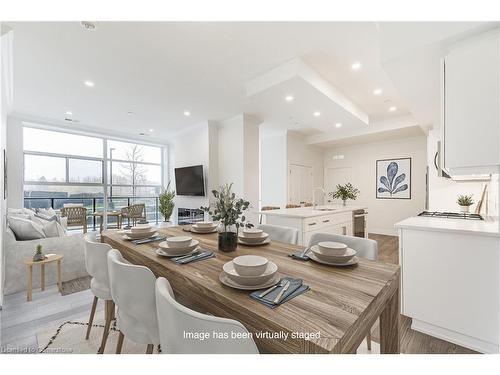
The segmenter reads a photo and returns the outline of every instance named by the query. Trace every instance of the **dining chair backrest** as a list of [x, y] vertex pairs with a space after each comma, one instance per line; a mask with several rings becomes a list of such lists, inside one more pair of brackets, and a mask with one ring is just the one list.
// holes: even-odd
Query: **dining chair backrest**
[[[206, 315], [192, 310], [180, 304], [176, 301], [171, 287], [167, 279], [161, 277], [156, 280], [156, 302], [162, 353], [175, 354], [259, 354], [258, 349], [246, 328], [239, 322], [235, 320]], [[201, 339], [189, 336], [201, 333], [208, 333], [208, 337]]]
[[97, 242], [95, 232], [90, 232], [85, 235], [84, 240], [85, 262], [86, 268], [89, 275], [96, 279], [99, 284], [105, 285], [109, 290], [109, 281], [107, 261], [107, 252], [113, 248], [108, 244]]
[[298, 229], [290, 227], [273, 225], [267, 224], [260, 224], [256, 227], [262, 230], [270, 235], [271, 240], [297, 245], [298, 241]]
[[156, 278], [150, 269], [144, 266], [130, 264], [126, 262], [120, 252], [114, 248], [108, 252], [108, 268], [112, 299], [118, 308], [118, 314], [128, 318], [123, 321], [134, 322], [134, 329], [143, 331], [150, 339], [150, 343], [156, 344], [158, 340], [158, 325], [156, 312], [155, 285]]
[[343, 243], [352, 249], [356, 250], [358, 256], [372, 260], [377, 260], [378, 256], [378, 245], [375, 240], [359, 237], [326, 233], [314, 233], [311, 237], [308, 246], [316, 245], [320, 242], [330, 241]]

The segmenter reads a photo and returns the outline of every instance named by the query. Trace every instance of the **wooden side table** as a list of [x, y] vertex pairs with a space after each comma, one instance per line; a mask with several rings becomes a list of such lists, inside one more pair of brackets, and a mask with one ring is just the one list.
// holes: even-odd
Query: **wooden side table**
[[[121, 211], [108, 211], [107, 213], [107, 217], [116, 217], [117, 219], [117, 228], [121, 230], [122, 222], [122, 216]], [[97, 211], [93, 213], [93, 216], [100, 218], [100, 234], [103, 230], [104, 212], [102, 211]]]
[[57, 264], [57, 281], [59, 292], [62, 293], [61, 268], [61, 263], [63, 256], [55, 254], [47, 254], [45, 259], [41, 261], [35, 261], [31, 258], [25, 258], [24, 262], [27, 268], [27, 276], [28, 280], [27, 287], [27, 301], [32, 301], [32, 292], [33, 270], [33, 266], [38, 264], [41, 267], [40, 272], [41, 283], [40, 281], [41, 290], [44, 291], [45, 289], [45, 264], [56, 262]]

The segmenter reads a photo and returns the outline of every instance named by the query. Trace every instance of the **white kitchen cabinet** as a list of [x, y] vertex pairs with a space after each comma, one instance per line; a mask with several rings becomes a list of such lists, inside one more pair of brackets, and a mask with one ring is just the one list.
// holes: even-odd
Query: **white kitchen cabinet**
[[487, 173], [497, 173], [500, 165], [500, 37], [498, 31], [486, 33], [460, 42], [450, 47], [449, 53], [444, 58], [442, 69], [442, 146], [443, 164], [446, 170], [452, 175]]

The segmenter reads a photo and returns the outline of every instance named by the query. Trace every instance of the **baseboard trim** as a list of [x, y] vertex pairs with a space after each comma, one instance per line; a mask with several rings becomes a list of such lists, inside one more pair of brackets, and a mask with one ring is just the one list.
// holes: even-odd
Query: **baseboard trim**
[[369, 233], [384, 235], [393, 236], [398, 236], [398, 234], [397, 230], [393, 229], [373, 228], [375, 229], [370, 229], [366, 231]]
[[412, 318], [412, 323], [411, 328], [419, 332], [468, 348], [482, 353], [495, 354], [500, 353], [500, 345], [488, 342], [466, 335], [424, 322]]

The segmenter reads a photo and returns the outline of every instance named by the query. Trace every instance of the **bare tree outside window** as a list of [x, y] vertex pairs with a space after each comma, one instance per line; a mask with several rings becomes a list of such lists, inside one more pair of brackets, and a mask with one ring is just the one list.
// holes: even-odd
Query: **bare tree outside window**
[[126, 157], [127, 163], [123, 163], [121, 166], [123, 177], [129, 181], [132, 186], [133, 197], [136, 197], [136, 185], [141, 184], [145, 184], [147, 180], [146, 175], [146, 170], [145, 166], [141, 164], [136, 163], [144, 161], [144, 154], [142, 146], [137, 144], [135, 145], [130, 145], [125, 153]]

